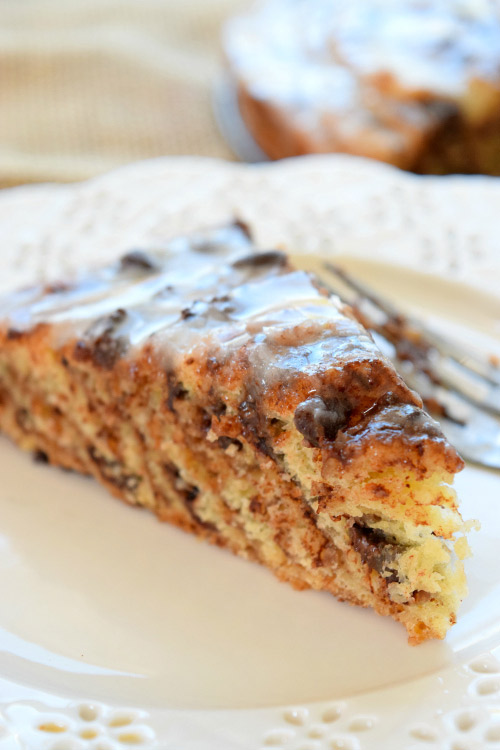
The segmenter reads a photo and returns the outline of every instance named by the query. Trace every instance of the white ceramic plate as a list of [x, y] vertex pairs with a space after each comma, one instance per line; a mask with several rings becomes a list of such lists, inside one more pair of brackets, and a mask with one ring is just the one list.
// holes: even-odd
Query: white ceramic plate
[[[409, 648], [403, 627], [370, 611], [349, 607], [322, 593], [293, 591], [265, 570], [211, 547], [113, 499], [90, 480], [39, 465], [0, 438], [0, 749], [109, 750], [130, 746], [184, 750], [252, 750], [270, 746], [296, 750], [468, 750], [500, 747], [500, 550], [499, 474], [469, 467], [457, 478], [464, 516], [481, 520], [482, 530], [471, 537], [474, 556], [467, 565], [471, 592], [446, 640]], [[238, 216], [251, 224], [261, 245], [283, 244], [303, 259], [339, 255], [347, 267], [411, 311], [488, 352], [500, 353], [500, 261], [497, 219], [500, 212], [500, 181], [484, 178], [418, 178], [381, 165], [346, 157], [329, 155], [253, 167], [192, 158], [155, 160], [127, 167], [82, 185], [19, 188], [0, 194], [2, 237], [2, 288], [65, 275], [81, 265], [101, 262], [134, 247]]]

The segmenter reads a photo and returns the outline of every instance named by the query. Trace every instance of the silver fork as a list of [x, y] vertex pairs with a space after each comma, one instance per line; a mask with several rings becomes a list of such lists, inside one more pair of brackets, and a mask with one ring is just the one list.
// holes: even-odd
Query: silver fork
[[410, 387], [420, 393], [427, 409], [440, 423], [444, 433], [465, 459], [488, 468], [500, 469], [500, 363], [481, 358], [429, 329], [426, 325], [404, 314], [392, 304], [333, 263], [324, 262], [320, 282], [350, 305], [359, 321], [371, 332], [382, 351], [392, 359], [398, 371]]

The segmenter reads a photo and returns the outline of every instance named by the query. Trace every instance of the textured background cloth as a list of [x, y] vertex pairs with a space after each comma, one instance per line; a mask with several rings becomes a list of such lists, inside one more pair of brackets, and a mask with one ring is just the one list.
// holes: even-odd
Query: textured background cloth
[[39, 181], [82, 179], [134, 160], [168, 154], [193, 154], [234, 158], [217, 129], [212, 110], [212, 89], [221, 68], [220, 29], [225, 18], [248, 4], [246, 0], [21, 0], [0, 0], [0, 186]]

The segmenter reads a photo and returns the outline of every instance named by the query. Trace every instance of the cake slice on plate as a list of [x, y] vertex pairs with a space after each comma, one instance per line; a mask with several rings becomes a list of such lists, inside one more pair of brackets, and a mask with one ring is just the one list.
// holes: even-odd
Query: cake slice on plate
[[451, 481], [464, 464], [432, 419], [423, 412], [420, 398], [407, 387], [367, 333], [338, 299], [329, 297], [308, 273], [294, 269], [283, 252], [255, 250], [243, 225], [236, 225], [177, 239], [154, 251], [130, 251], [117, 262], [68, 282], [16, 292], [0, 300], [0, 428], [20, 446], [55, 464], [94, 476], [116, 496], [132, 504], [151, 508], [159, 517], [242, 556], [264, 564], [295, 587], [325, 590], [350, 603], [368, 606], [405, 624], [411, 643], [446, 635], [466, 590], [462, 562], [467, 547]]

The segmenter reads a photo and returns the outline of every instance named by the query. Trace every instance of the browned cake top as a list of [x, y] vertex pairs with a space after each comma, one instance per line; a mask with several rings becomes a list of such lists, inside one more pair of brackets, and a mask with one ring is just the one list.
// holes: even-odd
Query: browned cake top
[[[205, 387], [217, 369], [219, 381], [244, 392], [243, 401], [251, 406], [266, 400], [265, 408], [295, 415], [295, 425], [314, 446], [334, 440], [340, 428], [349, 428], [349, 446], [341, 449], [346, 453], [365, 441], [371, 423], [376, 424], [382, 442], [403, 435], [409, 444], [425, 438], [445, 447], [445, 441], [436, 424], [420, 410], [421, 400], [402, 382], [389, 361], [384, 358], [369, 335], [337, 298], [324, 295], [309, 273], [292, 268], [284, 254], [276, 250], [256, 252], [243, 226], [237, 225], [172, 240], [166, 247], [149, 251], [133, 250], [111, 265], [81, 276], [72, 282], [31, 288], [0, 299], [0, 313], [6, 338], [14, 343], [27, 331], [48, 330], [55, 347], [74, 345], [74, 355], [108, 371], [150, 350], [166, 372], [194, 366], [201, 389]], [[452, 463], [459, 459], [447, 450]]]

